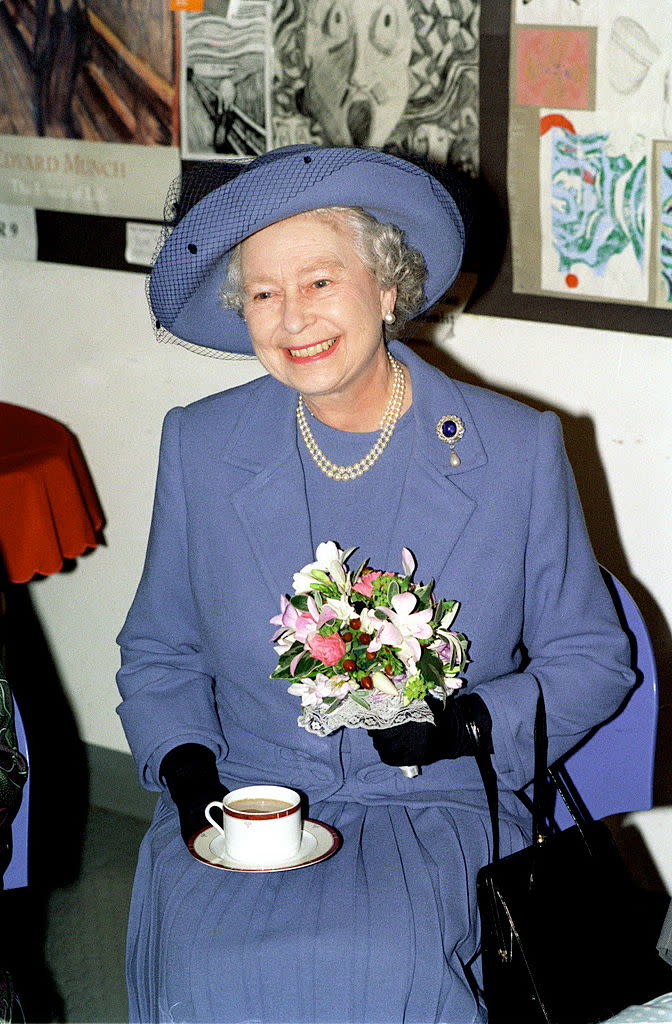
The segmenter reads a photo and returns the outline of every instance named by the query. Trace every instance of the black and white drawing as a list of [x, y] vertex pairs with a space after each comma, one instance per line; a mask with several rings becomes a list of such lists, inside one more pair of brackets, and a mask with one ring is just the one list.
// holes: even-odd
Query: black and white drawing
[[449, 162], [475, 175], [478, 164], [478, 110], [479, 0], [273, 0], [273, 23], [276, 66], [273, 82], [273, 144], [277, 146], [308, 141], [328, 144], [391, 147], [440, 162]]
[[272, 146], [269, 112], [270, 69], [272, 64], [272, 42], [270, 28], [271, 5], [269, 0], [207, 0], [203, 14], [183, 14], [181, 130], [183, 156], [193, 159], [230, 159], [255, 157]]

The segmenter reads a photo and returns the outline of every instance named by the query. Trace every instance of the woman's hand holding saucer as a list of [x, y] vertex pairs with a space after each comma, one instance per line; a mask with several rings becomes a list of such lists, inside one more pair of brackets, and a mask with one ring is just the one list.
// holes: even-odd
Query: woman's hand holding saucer
[[216, 766], [216, 760], [214, 752], [202, 744], [181, 744], [165, 755], [161, 763], [160, 773], [166, 784], [178, 812], [182, 837], [187, 845], [190, 838], [203, 827], [206, 821], [205, 808], [213, 801], [221, 802], [228, 791], [220, 782]]

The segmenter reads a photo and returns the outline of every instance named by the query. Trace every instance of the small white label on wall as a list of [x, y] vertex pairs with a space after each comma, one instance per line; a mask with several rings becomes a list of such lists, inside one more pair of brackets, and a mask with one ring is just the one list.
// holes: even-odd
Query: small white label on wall
[[37, 236], [35, 210], [31, 207], [0, 203], [0, 258], [29, 260], [33, 261], [37, 259]]
[[145, 266], [151, 266], [154, 254], [161, 236], [162, 225], [148, 223], [126, 222], [126, 236], [125, 259], [127, 263]]

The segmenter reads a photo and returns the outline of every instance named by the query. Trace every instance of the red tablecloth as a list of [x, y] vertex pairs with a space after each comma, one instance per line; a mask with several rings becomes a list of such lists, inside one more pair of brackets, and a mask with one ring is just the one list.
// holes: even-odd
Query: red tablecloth
[[16, 583], [28, 582], [35, 574], [46, 575], [59, 572], [65, 559], [74, 558], [98, 544], [97, 534], [105, 522], [87, 466], [76, 439], [64, 425], [40, 413], [6, 403], [0, 403], [0, 550], [9, 579]]

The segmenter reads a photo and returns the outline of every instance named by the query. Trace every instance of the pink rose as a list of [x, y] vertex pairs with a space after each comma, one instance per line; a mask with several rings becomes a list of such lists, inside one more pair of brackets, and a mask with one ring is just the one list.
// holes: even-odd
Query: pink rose
[[367, 597], [372, 597], [373, 593], [372, 582], [383, 575], [383, 571], [369, 570], [365, 570], [362, 574], [359, 580], [354, 584], [352, 589]]
[[317, 659], [321, 661], [328, 666], [333, 666], [337, 664], [345, 654], [346, 648], [344, 641], [339, 634], [333, 634], [326, 637], [316, 634], [307, 640], [306, 644], [311, 654]]

